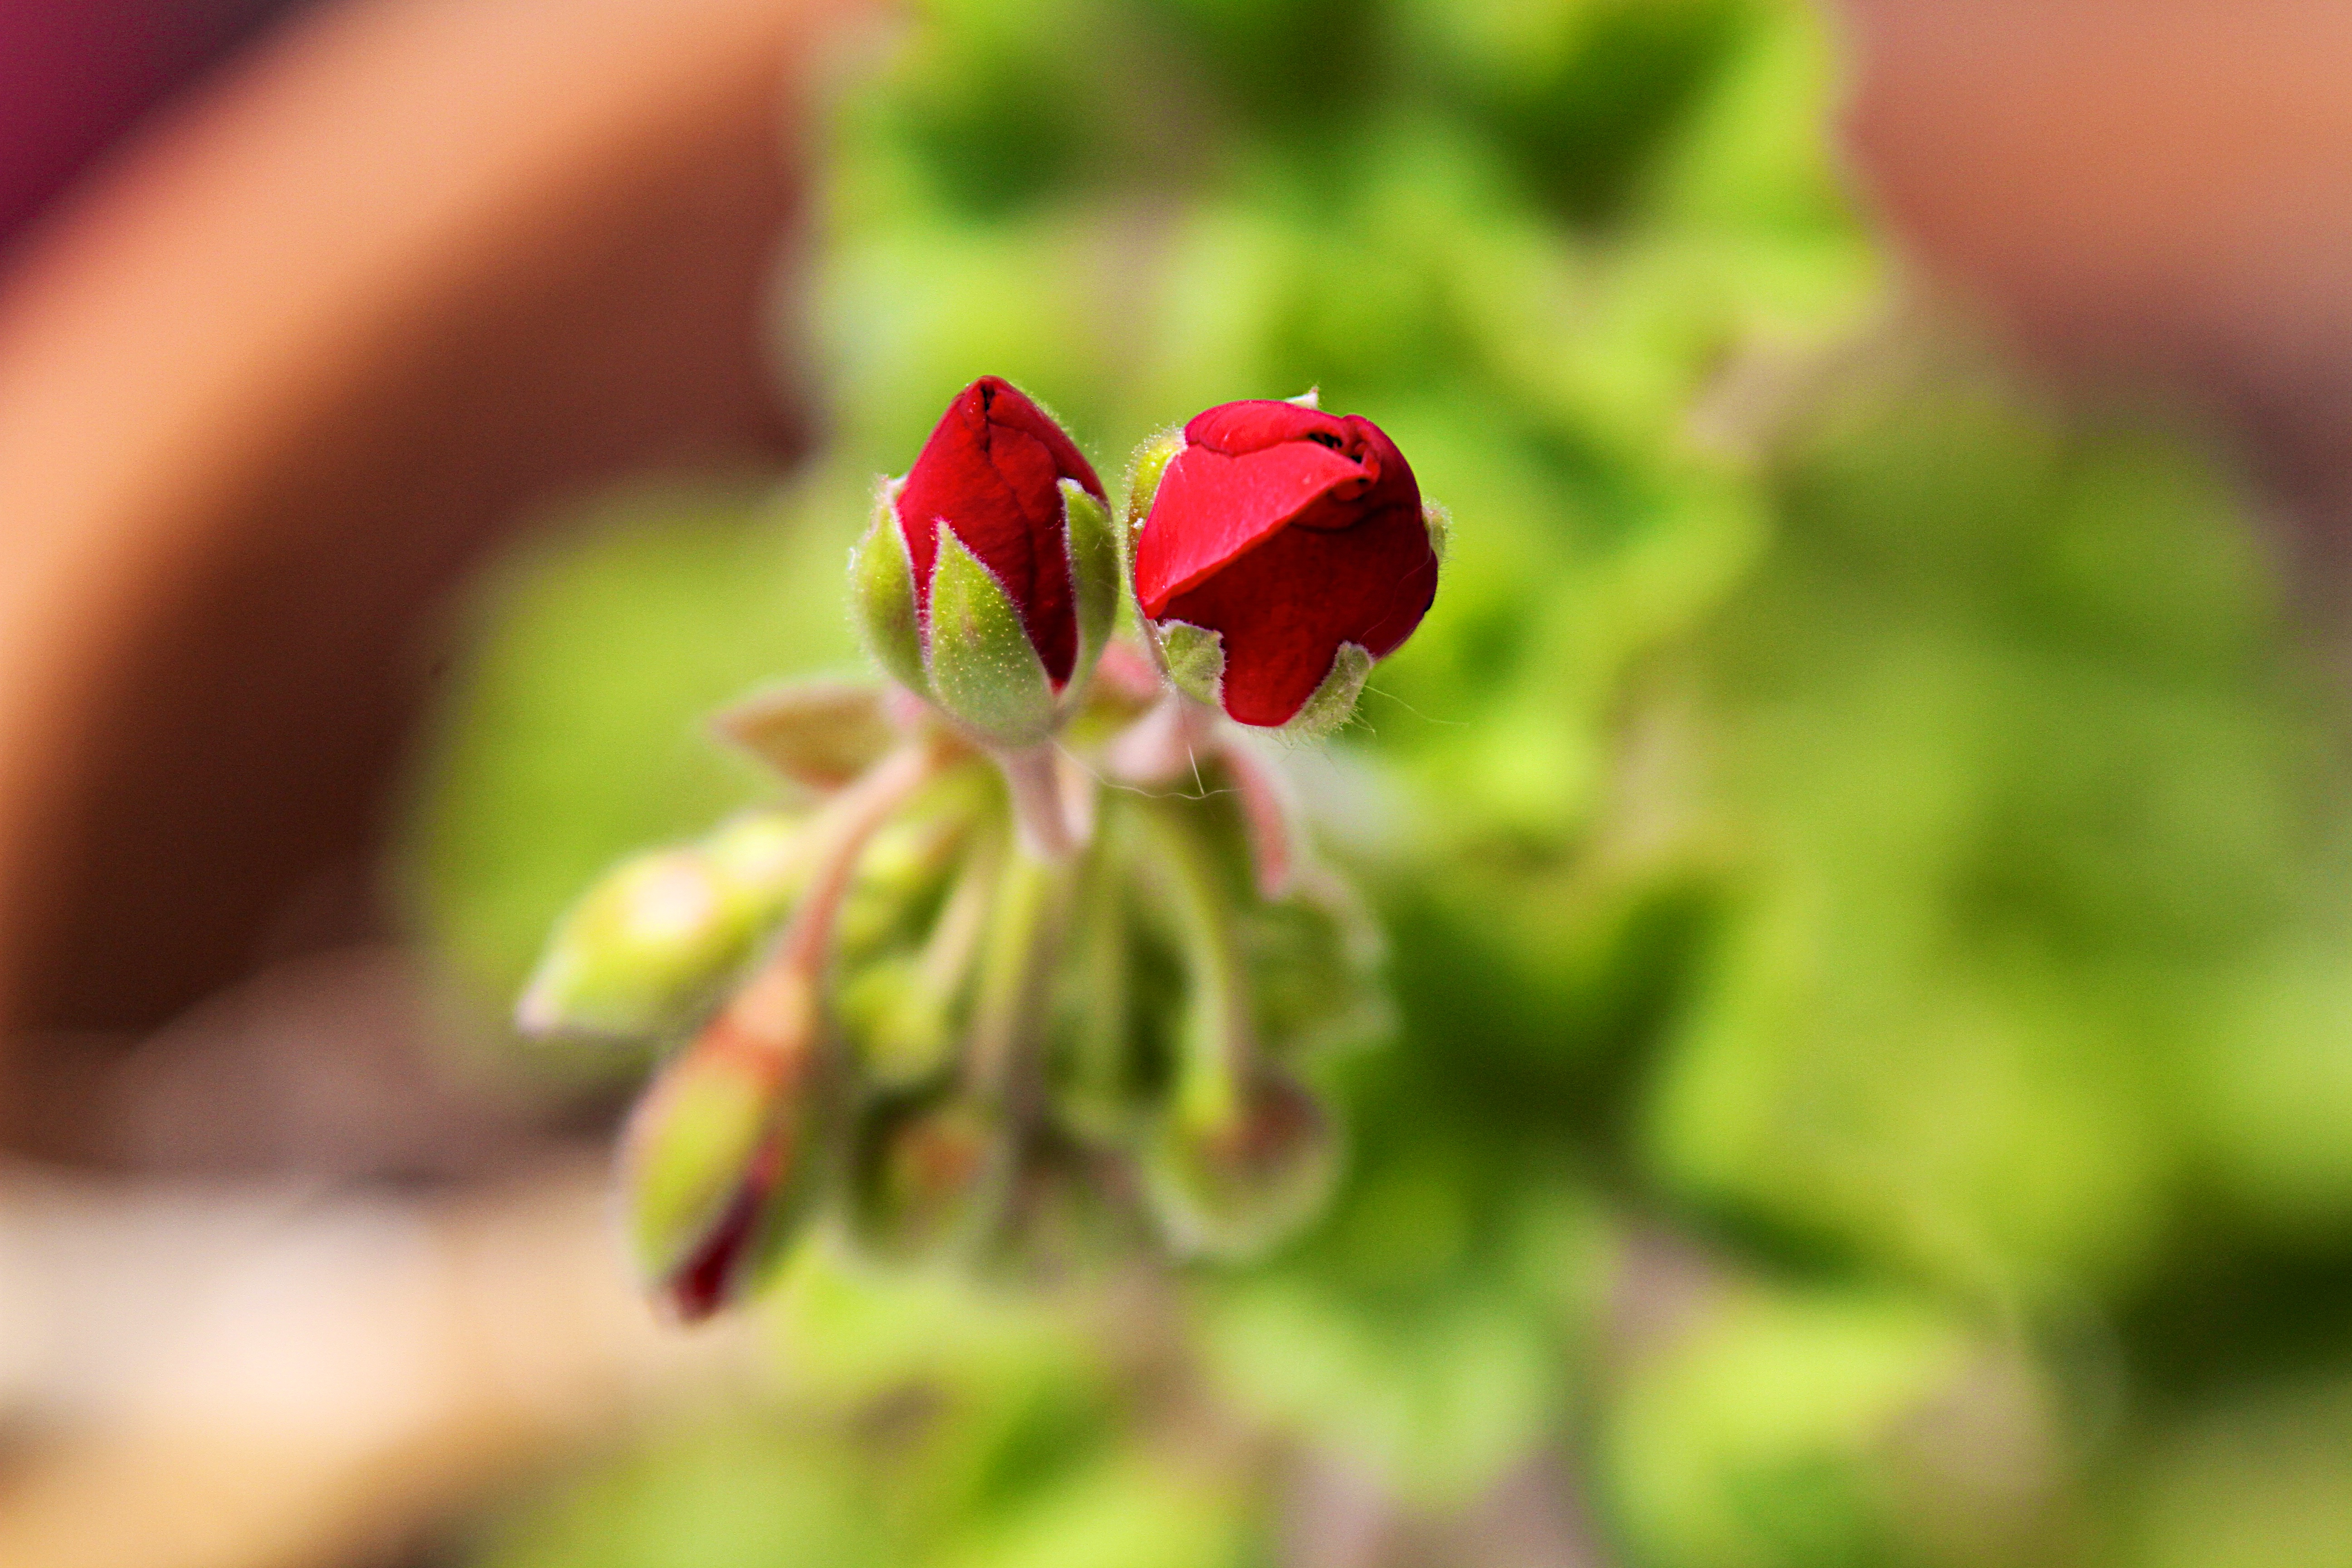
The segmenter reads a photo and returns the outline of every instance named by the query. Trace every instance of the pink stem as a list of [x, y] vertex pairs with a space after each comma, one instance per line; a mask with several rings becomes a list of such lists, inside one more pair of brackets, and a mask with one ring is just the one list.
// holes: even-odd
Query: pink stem
[[815, 994], [830, 949], [839, 910], [863, 847], [888, 816], [937, 773], [947, 756], [936, 742], [918, 742], [895, 749], [827, 802], [812, 826], [810, 838], [817, 852], [807, 884], [771, 959], [702, 1030], [690, 1048], [698, 1052], [738, 1052], [780, 1076], [796, 1071], [817, 1016]]
[[1295, 848], [1298, 832], [1297, 805], [1287, 781], [1242, 737], [1226, 729], [1218, 738], [1217, 749], [1234, 787], [1249, 833], [1255, 879], [1261, 896], [1272, 902], [1290, 892], [1296, 873]]
[[1081, 846], [1080, 836], [1072, 826], [1070, 802], [1065, 796], [1053, 744], [1049, 742], [1019, 750], [993, 752], [992, 756], [1006, 782], [1011, 805], [1022, 846], [1032, 857], [1052, 863], [1069, 858]]

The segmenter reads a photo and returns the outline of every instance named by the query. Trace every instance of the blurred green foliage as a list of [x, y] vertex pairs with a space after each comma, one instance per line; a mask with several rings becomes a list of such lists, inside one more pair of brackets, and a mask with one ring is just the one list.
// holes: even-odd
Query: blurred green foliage
[[[869, 1273], [814, 1247], [774, 1298], [775, 1396], [726, 1423], [646, 1441], [491, 1528], [486, 1564], [1235, 1563], [1278, 1561], [1294, 1480], [1320, 1464], [1368, 1478], [1377, 1507], [1424, 1523], [1483, 1506], [1534, 1466], [1617, 1562], [1666, 1568], [2038, 1563], [2305, 1565], [2351, 1561], [2352, 939], [2341, 694], [2303, 647], [2244, 510], [2194, 444], [2146, 421], [2053, 407], [1937, 325], [1894, 308], [1833, 174], [1822, 125], [1833, 64], [1814, 16], [1789, 0], [931, 0], [887, 67], [840, 104], [811, 318], [835, 405], [831, 451], [772, 496], [626, 497], [540, 546], [490, 586], [407, 864], [417, 915], [460, 986], [502, 1008], [551, 918], [604, 863], [647, 841], [693, 835], [764, 786], [696, 734], [697, 715], [772, 673], [851, 660], [838, 574], [874, 473], [902, 470], [956, 387], [1003, 373], [1056, 406], [1108, 472], [1148, 433], [1213, 402], [1322, 387], [1324, 406], [1378, 418], [1458, 524], [1435, 610], [1374, 681], [1358, 730], [1294, 768], [1388, 928], [1397, 1038], [1343, 1065], [1352, 1171], [1332, 1217], [1270, 1266], [1034, 1297]], [[546, 1061], [591, 1078], [641, 1064]]]

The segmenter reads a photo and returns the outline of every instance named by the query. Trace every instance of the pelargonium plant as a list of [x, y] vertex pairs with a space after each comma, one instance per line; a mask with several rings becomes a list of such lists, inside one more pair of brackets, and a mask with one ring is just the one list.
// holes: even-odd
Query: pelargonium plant
[[[1320, 1212], [1340, 1163], [1334, 1112], [1308, 1081], [1319, 1052], [1378, 1030], [1377, 936], [1349, 887], [1313, 853], [1285, 782], [1254, 731], [1318, 739], [1348, 721], [1371, 665], [1404, 642], [1433, 602], [1446, 528], [1393, 443], [1368, 419], [1322, 414], [1313, 398], [1224, 404], [1145, 444], [1131, 466], [1123, 515], [1064, 427], [1012, 384], [986, 376], [957, 395], [906, 476], [885, 481], [848, 574], [853, 614], [887, 684], [806, 680], [762, 692], [717, 716], [718, 731], [773, 766], [807, 804], [758, 811], [613, 869], [562, 916], [517, 1009], [526, 1032], [680, 1040], [630, 1115], [620, 1154], [630, 1242], [647, 1288], [686, 1321], [736, 1302], [818, 1221], [869, 1256], [1045, 1272], [1140, 1245], [1207, 1258], [1246, 1259], [1277, 1245]], [[1137, 639], [1118, 635], [1121, 596], [1133, 605]]]

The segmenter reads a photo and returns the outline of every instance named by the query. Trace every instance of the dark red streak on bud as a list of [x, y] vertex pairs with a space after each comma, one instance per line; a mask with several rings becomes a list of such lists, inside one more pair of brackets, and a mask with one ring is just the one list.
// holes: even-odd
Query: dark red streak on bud
[[779, 1131], [763, 1146], [719, 1221], [674, 1278], [668, 1292], [672, 1309], [683, 1322], [697, 1322], [709, 1318], [734, 1299], [741, 1283], [738, 1276], [770, 1199], [778, 1188], [785, 1164], [786, 1134]]

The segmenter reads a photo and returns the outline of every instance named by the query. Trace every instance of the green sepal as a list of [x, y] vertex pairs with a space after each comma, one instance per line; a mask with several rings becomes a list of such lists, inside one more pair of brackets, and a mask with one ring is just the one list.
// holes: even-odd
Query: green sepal
[[852, 552], [849, 575], [852, 613], [866, 647], [887, 674], [918, 694], [929, 695], [911, 562], [895, 507], [905, 482], [904, 478], [887, 481], [877, 494], [874, 516], [867, 532]]
[[1454, 526], [1450, 511], [1441, 504], [1424, 499], [1423, 506], [1423, 517], [1432, 550], [1441, 571], [1445, 567], [1451, 552], [1454, 533]]
[[1035, 744], [1052, 731], [1055, 717], [1055, 695], [1047, 674], [1008, 592], [949, 528], [940, 530], [930, 595], [929, 677], [931, 699], [952, 718], [989, 743], [1009, 748]]
[[1159, 485], [1170, 462], [1186, 445], [1181, 426], [1172, 426], [1149, 438], [1137, 448], [1129, 466], [1122, 553], [1131, 558], [1134, 540], [1148, 514]]
[[1221, 707], [1224, 655], [1221, 632], [1180, 621], [1157, 622], [1153, 630], [1168, 674], [1179, 689], [1211, 707]]
[[1360, 644], [1341, 643], [1326, 677], [1295, 715], [1281, 728], [1285, 733], [1306, 739], [1320, 739], [1337, 731], [1349, 721], [1375, 660]]
[[1074, 479], [1059, 480], [1065, 509], [1065, 531], [1078, 636], [1076, 656], [1061, 700], [1066, 710], [1074, 711], [1081, 704], [1093, 670], [1115, 628], [1123, 577], [1120, 552], [1107, 508]]

